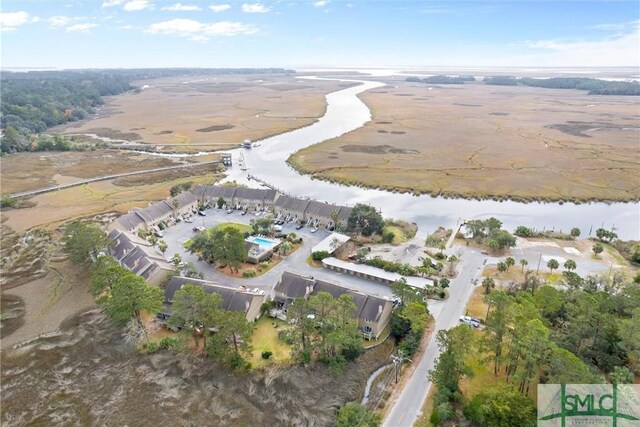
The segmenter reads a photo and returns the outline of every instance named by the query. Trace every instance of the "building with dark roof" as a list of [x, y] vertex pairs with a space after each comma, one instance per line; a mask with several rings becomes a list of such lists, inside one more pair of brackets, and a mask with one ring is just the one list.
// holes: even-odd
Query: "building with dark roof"
[[288, 306], [294, 299], [302, 297], [307, 298], [311, 293], [315, 283], [314, 278], [285, 271], [276, 285], [274, 289], [275, 295], [275, 301], [279, 304], [282, 309], [286, 310]]
[[144, 208], [136, 208], [127, 214], [118, 218], [110, 224], [109, 230], [121, 230], [136, 233], [141, 229], [151, 230], [156, 228], [161, 222], [170, 223], [180, 217], [186, 217], [196, 212], [198, 203], [198, 199], [193, 193], [185, 191], [178, 195], [169, 199], [154, 203]]
[[285, 313], [288, 306], [295, 298], [308, 298], [322, 292], [327, 292], [335, 299], [345, 294], [351, 296], [356, 307], [353, 315], [358, 321], [358, 325], [364, 337], [368, 339], [378, 339], [389, 322], [394, 305], [391, 300], [351, 290], [341, 285], [285, 271], [275, 288], [275, 301]]
[[326, 228], [335, 227], [334, 218], [338, 220], [340, 206], [314, 201], [310, 201], [305, 211], [305, 220], [308, 225], [316, 227], [322, 226]]
[[284, 195], [280, 195], [276, 200], [274, 210], [276, 217], [286, 221], [297, 222], [304, 222], [305, 218], [305, 210], [310, 202], [307, 200], [299, 199]]
[[135, 274], [145, 278], [148, 283], [156, 285], [163, 282], [169, 274], [173, 273], [173, 267], [164, 259], [160, 253], [147, 242], [130, 233], [118, 230], [113, 230], [107, 235], [111, 242], [108, 250], [110, 255], [122, 266], [128, 269]]
[[186, 277], [174, 276], [170, 280], [165, 290], [165, 315], [170, 315], [171, 311], [171, 306], [176, 291], [188, 284], [202, 287], [206, 293], [215, 293], [221, 296], [222, 300], [222, 309], [231, 311], [239, 311], [244, 313], [247, 320], [252, 322], [256, 320], [260, 317], [262, 305], [266, 299], [264, 293], [251, 292], [244, 290], [220, 285], [214, 282], [190, 278]]
[[251, 188], [238, 187], [235, 192], [233, 198], [233, 204], [236, 209], [253, 210], [257, 210], [264, 211], [273, 208], [277, 192], [274, 190], [259, 189]]

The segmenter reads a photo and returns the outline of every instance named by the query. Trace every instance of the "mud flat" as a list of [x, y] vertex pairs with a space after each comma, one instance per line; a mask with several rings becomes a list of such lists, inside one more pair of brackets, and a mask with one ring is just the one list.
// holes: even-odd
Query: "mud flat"
[[381, 88], [364, 92], [360, 98], [372, 109], [372, 120], [360, 128], [341, 136], [302, 149], [289, 158], [289, 163], [300, 172], [337, 183], [404, 192], [462, 198], [528, 201], [636, 201], [640, 199], [639, 170], [640, 102], [636, 97], [587, 95], [585, 91], [493, 86], [476, 83], [461, 85], [430, 85], [399, 81]]

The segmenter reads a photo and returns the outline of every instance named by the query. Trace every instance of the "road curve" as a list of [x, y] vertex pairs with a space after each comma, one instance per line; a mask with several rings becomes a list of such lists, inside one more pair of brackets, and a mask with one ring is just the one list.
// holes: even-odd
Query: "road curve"
[[33, 190], [15, 193], [5, 196], [11, 199], [36, 195], [74, 187], [94, 182], [114, 179], [122, 177], [138, 175], [150, 173], [191, 167], [204, 165], [217, 164], [222, 162], [219, 160], [205, 162], [185, 164], [151, 169], [117, 174], [109, 175], [87, 179], [67, 184], [54, 186]]

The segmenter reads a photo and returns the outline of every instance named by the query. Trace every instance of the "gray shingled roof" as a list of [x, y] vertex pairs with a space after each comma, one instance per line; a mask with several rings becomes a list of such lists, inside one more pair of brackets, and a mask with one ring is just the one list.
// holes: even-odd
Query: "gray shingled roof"
[[245, 292], [239, 289], [225, 287], [213, 282], [185, 277], [174, 276], [170, 280], [165, 290], [165, 301], [170, 304], [173, 300], [175, 292], [185, 285], [189, 284], [202, 287], [208, 293], [215, 293], [220, 295], [222, 299], [222, 309], [229, 310], [246, 312], [248, 307], [247, 303], [251, 304], [256, 294]]
[[109, 248], [109, 253], [117, 260], [121, 260], [125, 255], [131, 251], [136, 248], [136, 246], [127, 235], [123, 233], [118, 230], [114, 230], [109, 233], [108, 237], [112, 242]]
[[384, 308], [386, 304], [392, 304], [390, 301], [380, 298], [373, 296], [368, 296], [366, 302], [360, 315], [361, 318], [372, 321], [376, 322], [379, 320], [381, 313], [380, 307]]
[[308, 200], [299, 199], [291, 197], [284, 195], [278, 197], [275, 204], [276, 206], [281, 208], [300, 212], [304, 212], [309, 204]]
[[236, 187], [226, 186], [211, 186], [211, 194], [210, 199], [217, 199], [221, 197], [224, 199], [229, 199], [233, 198], [237, 189]]
[[319, 202], [315, 201], [310, 201], [306, 209], [306, 214], [316, 217], [319, 216], [323, 217], [330, 218], [333, 211], [339, 212], [341, 207], [339, 206]]
[[314, 279], [286, 271], [282, 275], [280, 280], [275, 286], [274, 290], [283, 294], [291, 299], [302, 297], [305, 295], [307, 286], [314, 286]]
[[254, 200], [262, 203], [263, 199], [264, 199], [266, 190], [260, 189], [250, 188], [238, 187], [234, 194], [234, 198], [238, 198], [250, 200]]
[[208, 188], [208, 186], [202, 185], [198, 185], [194, 187], [189, 191], [193, 194], [193, 195], [199, 199], [200, 199], [204, 196], [206, 191]]
[[329, 292], [335, 300], [345, 293], [351, 296], [356, 307], [356, 309], [352, 316], [358, 318], [367, 300], [367, 295], [352, 291], [347, 288], [331, 283], [320, 280], [316, 280], [312, 295], [316, 295], [320, 292]]
[[264, 201], [269, 203], [273, 203], [275, 200], [278, 194], [279, 193], [275, 190], [269, 189], [264, 189]]
[[347, 221], [348, 218], [353, 208], [344, 206], [342, 206], [339, 211], [338, 214], [339, 221]]
[[177, 199], [179, 203], [178, 207], [183, 207], [191, 204], [198, 201], [197, 197], [192, 193], [187, 191], [185, 191], [174, 197], [169, 199], [167, 202], [172, 208], [173, 204], [173, 199]]
[[130, 212], [130, 213], [123, 215], [116, 219], [116, 222], [123, 228], [127, 230], [132, 229], [144, 224], [144, 221], [141, 216], [136, 213], [138, 212]]
[[138, 214], [146, 221], [154, 221], [169, 214], [173, 213], [173, 209], [171, 205], [165, 201], [161, 201], [153, 204], [143, 209], [135, 211]]

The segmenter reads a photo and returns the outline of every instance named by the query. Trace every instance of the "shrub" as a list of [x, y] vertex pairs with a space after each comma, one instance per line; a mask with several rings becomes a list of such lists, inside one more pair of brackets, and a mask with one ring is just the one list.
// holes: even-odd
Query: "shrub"
[[395, 233], [391, 232], [386, 232], [383, 237], [383, 241], [386, 243], [392, 243], [395, 237]]
[[326, 258], [330, 257], [331, 255], [329, 252], [325, 251], [317, 251], [312, 253], [312, 259], [316, 261], [321, 261]]
[[523, 226], [518, 226], [514, 232], [514, 235], [521, 237], [532, 237], [534, 233], [533, 232], [530, 228]]
[[264, 351], [261, 353], [261, 357], [266, 360], [270, 359], [270, 357], [274, 354], [270, 351]]
[[0, 197], [0, 208], [6, 208], [15, 206], [17, 202], [17, 199], [14, 199], [6, 197], [2, 196], [4, 197]]
[[265, 261], [259, 263], [259, 267], [263, 270], [265, 270], [269, 269], [269, 262]]
[[151, 342], [146, 345], [146, 349], [147, 353], [152, 353], [156, 352], [159, 348], [159, 347], [158, 343], [152, 342]]
[[159, 347], [166, 350], [171, 349], [177, 347], [178, 343], [178, 338], [164, 337], [159, 343]]
[[249, 278], [256, 277], [257, 274], [255, 270], [251, 269], [248, 269], [244, 271], [242, 275], [245, 278]]

